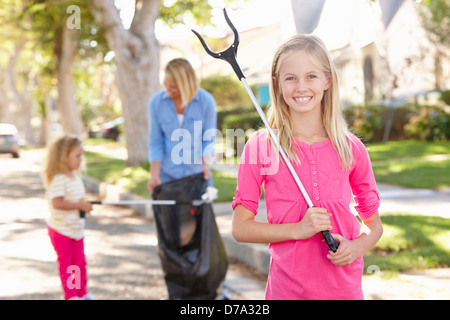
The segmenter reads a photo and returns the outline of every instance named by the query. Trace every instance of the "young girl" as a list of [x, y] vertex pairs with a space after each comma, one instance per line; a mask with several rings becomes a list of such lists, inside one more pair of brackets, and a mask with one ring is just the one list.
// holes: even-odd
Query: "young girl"
[[[233, 204], [233, 235], [237, 241], [244, 242], [269, 243], [271, 262], [266, 291], [266, 299], [363, 299], [361, 284], [363, 269], [362, 255], [376, 244], [382, 233], [382, 227], [378, 212], [379, 197], [369, 157], [364, 145], [348, 131], [339, 102], [337, 75], [329, 54], [322, 41], [314, 35], [299, 35], [288, 40], [275, 54], [272, 66], [271, 99], [268, 121], [277, 134], [280, 143], [288, 156], [315, 207], [309, 208], [291, 174], [278, 153], [276, 145], [271, 142], [265, 129], [258, 132], [246, 143], [238, 169], [238, 183]], [[268, 224], [255, 221], [262, 185], [264, 185]], [[320, 231], [329, 230], [339, 243], [339, 249], [335, 252], [329, 251]], [[360, 233], [361, 226], [349, 207], [353, 193], [356, 203], [356, 208], [366, 227], [364, 232]]]
[[92, 204], [84, 200], [85, 189], [81, 178], [77, 175], [77, 171], [80, 167], [83, 153], [82, 142], [76, 137], [68, 135], [63, 135], [50, 143], [47, 150], [47, 160], [44, 170], [44, 178], [47, 189], [47, 197], [50, 211], [50, 215], [47, 220], [48, 233], [58, 257], [59, 272], [65, 299], [80, 299], [89, 300], [95, 298], [87, 292], [87, 282], [86, 263], [84, 251], [84, 219], [80, 218], [80, 210], [89, 213], [92, 209]]

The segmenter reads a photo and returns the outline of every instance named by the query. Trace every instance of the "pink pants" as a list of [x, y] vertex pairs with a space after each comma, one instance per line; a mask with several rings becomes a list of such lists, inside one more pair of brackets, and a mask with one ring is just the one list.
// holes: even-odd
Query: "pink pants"
[[48, 226], [47, 226], [50, 239], [58, 257], [59, 271], [61, 281], [64, 292], [64, 297], [66, 300], [74, 297], [83, 297], [87, 292], [87, 282], [86, 261], [84, 251], [84, 243], [83, 239], [77, 240], [72, 239], [57, 232]]

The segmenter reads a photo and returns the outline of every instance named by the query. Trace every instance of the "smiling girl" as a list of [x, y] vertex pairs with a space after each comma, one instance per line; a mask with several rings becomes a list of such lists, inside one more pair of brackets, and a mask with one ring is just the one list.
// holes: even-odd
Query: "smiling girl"
[[[265, 129], [258, 132], [246, 143], [239, 165], [237, 187], [233, 204], [233, 235], [237, 241], [246, 242], [269, 243], [271, 261], [266, 290], [266, 299], [363, 299], [361, 284], [363, 269], [363, 254], [375, 245], [382, 233], [382, 225], [378, 213], [379, 197], [368, 153], [360, 140], [348, 131], [340, 106], [337, 75], [329, 54], [322, 41], [317, 36], [299, 35], [288, 40], [275, 54], [272, 66], [271, 97], [272, 101], [268, 114], [269, 125], [276, 131], [280, 143], [293, 164], [294, 168], [313, 202], [315, 207], [309, 208], [287, 167], [278, 156], [277, 146], [271, 142]], [[255, 220], [261, 194], [261, 185], [264, 186], [268, 223], [263, 223]], [[332, 236], [340, 243], [337, 252], [329, 251], [319, 231], [331, 230]], [[350, 210], [351, 195], [355, 198], [356, 208], [366, 227], [365, 232], [360, 232], [361, 226]], [[268, 164], [278, 160], [278, 171], [266, 171]]]
[[47, 196], [50, 212], [47, 222], [48, 233], [58, 257], [59, 272], [65, 299], [77, 299], [90, 300], [95, 297], [87, 293], [87, 284], [86, 261], [84, 251], [84, 220], [80, 216], [79, 210], [89, 213], [92, 209], [92, 204], [84, 199], [85, 189], [81, 178], [77, 173], [81, 165], [83, 153], [82, 142], [76, 136], [64, 135], [52, 141], [47, 148], [47, 159], [44, 169], [44, 181], [47, 188]]

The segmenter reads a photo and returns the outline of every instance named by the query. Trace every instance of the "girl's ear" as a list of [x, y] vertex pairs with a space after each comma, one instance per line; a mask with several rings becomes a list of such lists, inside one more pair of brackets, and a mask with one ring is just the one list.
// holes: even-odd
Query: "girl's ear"
[[325, 85], [324, 89], [325, 91], [329, 89], [330, 88], [332, 83], [332, 79], [331, 76], [329, 76], [325, 79], [327, 79]]
[[272, 77], [272, 83], [274, 87], [277, 85], [276, 77]]
[[275, 92], [277, 92], [279, 87], [277, 78], [276, 77], [272, 77], [272, 84]]

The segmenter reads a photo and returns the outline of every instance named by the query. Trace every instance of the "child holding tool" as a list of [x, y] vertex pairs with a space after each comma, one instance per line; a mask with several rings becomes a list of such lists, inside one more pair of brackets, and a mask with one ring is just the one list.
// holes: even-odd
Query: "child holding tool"
[[84, 251], [84, 220], [80, 216], [80, 211], [88, 212], [92, 211], [92, 204], [84, 199], [85, 189], [82, 181], [76, 172], [80, 167], [83, 153], [82, 142], [76, 136], [64, 135], [50, 142], [47, 151], [47, 159], [44, 169], [44, 180], [47, 190], [47, 196], [50, 212], [47, 222], [48, 233], [52, 244], [58, 256], [59, 272], [65, 299], [90, 300], [95, 297], [87, 293], [87, 284], [86, 261]]
[[[275, 54], [272, 66], [271, 93], [272, 102], [268, 114], [268, 122], [277, 133], [279, 143], [293, 164], [294, 168], [312, 199], [314, 207], [308, 207], [285, 163], [279, 156], [277, 145], [271, 142], [266, 130], [259, 131], [249, 140], [242, 154], [238, 170], [238, 183], [233, 204], [233, 235], [237, 241], [248, 242], [270, 243], [271, 262], [266, 291], [266, 299], [363, 299], [361, 284], [363, 269], [362, 255], [376, 244], [382, 233], [382, 225], [378, 213], [379, 197], [368, 153], [361, 141], [349, 132], [342, 114], [339, 100], [337, 75], [329, 54], [322, 41], [315, 36], [299, 35], [288, 40]], [[268, 224], [255, 221], [262, 185], [264, 185]], [[328, 229], [340, 244], [336, 252], [327, 249], [320, 232]], [[356, 208], [366, 227], [365, 231], [360, 233], [360, 224], [349, 208], [353, 193], [356, 203]]]

